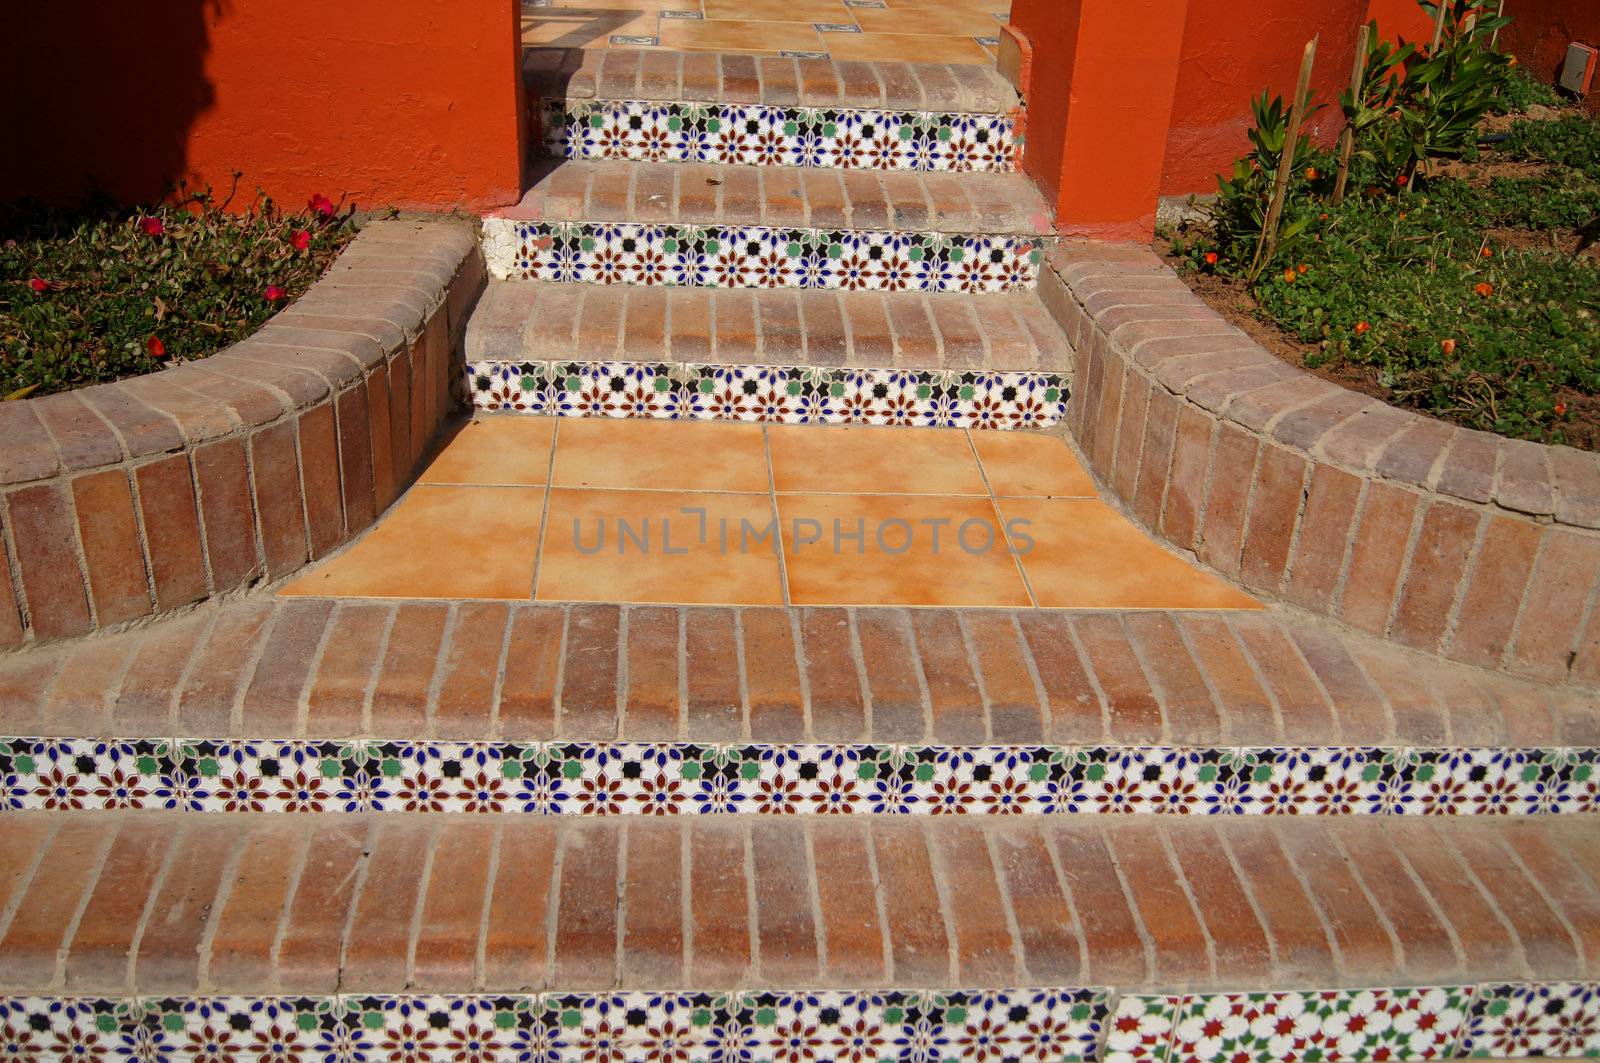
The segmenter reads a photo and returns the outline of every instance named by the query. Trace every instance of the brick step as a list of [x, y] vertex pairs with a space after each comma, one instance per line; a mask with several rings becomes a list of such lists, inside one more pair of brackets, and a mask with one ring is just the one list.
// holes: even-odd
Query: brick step
[[927, 744], [1089, 747], [1570, 749], [1600, 745], [1600, 700], [1593, 691], [1544, 687], [1417, 654], [1280, 609], [1253, 612], [766, 607], [736, 608], [251, 597], [132, 631], [0, 655], [0, 735], [124, 739], [346, 739]]
[[977, 821], [957, 817], [695, 818], [400, 817], [325, 813], [305, 816], [13, 813], [0, 846], [0, 993], [36, 995], [495, 993], [681, 990], [719, 994], [802, 987], [808, 990], [1080, 988], [1129, 994], [1205, 994], [1219, 991], [1461, 986], [1600, 980], [1600, 836], [1593, 816], [1529, 819], [1022, 817]]
[[529, 98], [550, 101], [630, 100], [817, 108], [998, 115], [1008, 115], [1019, 103], [1015, 89], [993, 68], [969, 64], [864, 62], [824, 59], [627, 49], [531, 48], [524, 50], [524, 79]]
[[771, 287], [938, 291], [988, 293], [1035, 285], [1043, 241], [1052, 232], [1047, 206], [1029, 180], [1018, 173], [930, 173], [575, 159], [547, 168], [518, 206], [483, 220], [484, 253], [490, 273], [498, 278], [738, 288]]
[[582, 286], [540, 282], [490, 281], [466, 327], [467, 363], [549, 361], [633, 362], [933, 371], [1042, 372], [1066, 380], [1074, 353], [1035, 293], [1016, 292], [976, 299], [961, 295], [906, 292], [790, 290], [642, 289], [625, 286]]

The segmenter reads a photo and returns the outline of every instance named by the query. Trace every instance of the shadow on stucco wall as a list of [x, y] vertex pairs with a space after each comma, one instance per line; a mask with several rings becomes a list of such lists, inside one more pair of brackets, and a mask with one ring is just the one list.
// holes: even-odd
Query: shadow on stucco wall
[[102, 194], [127, 203], [161, 199], [185, 178], [187, 145], [194, 122], [214, 104], [216, 94], [206, 72], [211, 27], [237, 0], [159, 0], [153, 3], [126, 3], [119, 0], [31, 0], [8, 13], [9, 31], [0, 35], [0, 76], [16, 82], [5, 89], [5, 107], [16, 117], [5, 135], [15, 153], [0, 171], [0, 200], [28, 197], [68, 205]]

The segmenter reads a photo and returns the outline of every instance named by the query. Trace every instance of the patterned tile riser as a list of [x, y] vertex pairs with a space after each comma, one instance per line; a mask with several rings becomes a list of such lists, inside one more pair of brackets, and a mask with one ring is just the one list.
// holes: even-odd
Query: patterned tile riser
[[626, 1063], [749, 1063], [753, 1061], [969, 1061], [1162, 1060], [1207, 1063], [1283, 1060], [1425, 1060], [1479, 1056], [1600, 1055], [1595, 985], [1553, 984], [1120, 998], [1100, 989], [840, 992], [768, 991], [718, 995], [688, 992], [530, 995], [132, 998], [0, 997], [0, 1060], [50, 1061], [63, 1059], [213, 1061], [259, 1058], [330, 1061], [431, 1060]]
[[483, 247], [488, 271], [497, 278], [557, 282], [689, 287], [992, 293], [1034, 288], [1042, 255], [1038, 239], [1028, 236], [953, 234], [930, 232], [802, 229], [757, 226], [694, 226], [671, 224], [521, 221], [487, 217], [483, 223]]
[[1129, 747], [813, 745], [590, 742], [562, 743], [231, 740], [183, 742], [0, 738], [0, 809], [181, 809], [197, 811], [406, 811], [559, 814], [1064, 814], [1097, 813], [1220, 814], [1548, 814], [1600, 812], [1598, 749], [1351, 749], [1347, 748], [1197, 749]]
[[596, 159], [936, 172], [1014, 172], [1018, 148], [1009, 115], [787, 107], [715, 103], [610, 101], [545, 101], [540, 110], [544, 154], [553, 158]]
[[1166, 1063], [1274, 1063], [1285, 1059], [1327, 1063], [1366, 1060], [1424, 1060], [1462, 1058], [1600, 1057], [1600, 984], [1550, 983], [1313, 992], [1299, 991], [1152, 997], [1122, 995], [1106, 1022], [1107, 1036], [1099, 1058], [1108, 1063], [1159, 1061]]
[[1069, 391], [1064, 374], [1037, 372], [970, 372], [947, 370], [825, 369], [812, 367], [608, 362], [475, 362], [467, 365], [461, 382], [464, 402], [479, 410], [565, 416], [597, 416], [689, 420], [717, 420], [801, 424], [863, 424], [974, 429], [993, 428], [1040, 429], [1063, 422]]

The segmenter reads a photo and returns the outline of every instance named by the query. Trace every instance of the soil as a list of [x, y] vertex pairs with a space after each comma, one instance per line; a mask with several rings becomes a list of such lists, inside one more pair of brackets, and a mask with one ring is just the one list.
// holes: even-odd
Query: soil
[[[1376, 367], [1346, 362], [1309, 366], [1305, 359], [1321, 351], [1317, 345], [1305, 342], [1265, 317], [1247, 285], [1239, 279], [1180, 269], [1169, 239], [1158, 235], [1153, 248], [1209, 307], [1216, 311], [1276, 357], [1311, 374], [1357, 392], [1435, 419], [1452, 420], [1398, 400], [1380, 381]], [[1496, 243], [1512, 247], [1564, 252], [1600, 262], [1600, 234], [1566, 230], [1537, 231], [1514, 229], [1491, 229], [1490, 234]], [[1568, 389], [1555, 397], [1567, 406], [1568, 418], [1561, 426], [1567, 445], [1587, 450], [1600, 450], [1600, 397]], [[1494, 177], [1538, 177], [1550, 171], [1548, 164], [1490, 159], [1474, 163], [1450, 161], [1440, 165], [1438, 173], [1484, 186]], [[1556, 118], [1562, 113], [1549, 108], [1536, 108], [1523, 115], [1491, 117], [1484, 122], [1484, 131], [1503, 131], [1512, 120], [1529, 117]]]

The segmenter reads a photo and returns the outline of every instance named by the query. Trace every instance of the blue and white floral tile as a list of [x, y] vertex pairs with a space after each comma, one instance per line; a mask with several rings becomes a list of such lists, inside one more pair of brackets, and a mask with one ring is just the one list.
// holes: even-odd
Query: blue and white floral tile
[[1460, 1056], [1496, 1058], [1542, 1057], [1561, 1058], [1600, 1057], [1600, 983], [1551, 983], [1527, 985], [1505, 984], [1480, 987], [1475, 995], [1459, 1052]]
[[556, 158], [593, 159], [919, 171], [1010, 172], [1016, 168], [1017, 143], [1009, 115], [785, 107], [715, 103], [627, 101], [545, 101], [540, 112], [545, 153]]
[[1038, 238], [1031, 236], [945, 234], [930, 232], [798, 229], [757, 226], [694, 226], [667, 224], [520, 221], [490, 217], [483, 221], [483, 249], [490, 274], [501, 279], [654, 286], [992, 293], [1033, 288], [1043, 255]]
[[196, 811], [376, 811], [568, 814], [755, 814], [868, 812], [890, 814], [1055, 814], [1104, 813], [1306, 815], [1463, 815], [1589, 813], [1600, 811], [1596, 748], [1485, 751], [1458, 749], [1095, 747], [656, 743], [238, 740], [168, 742], [58, 738], [2, 738], [0, 742], [0, 809], [178, 809]]
[[795, 424], [853, 424], [980, 429], [1042, 429], [1064, 420], [1069, 391], [1065, 375], [1057, 373], [871, 369], [610, 362], [476, 362], [466, 365], [464, 385], [472, 406], [478, 410], [542, 415], [736, 421]]

